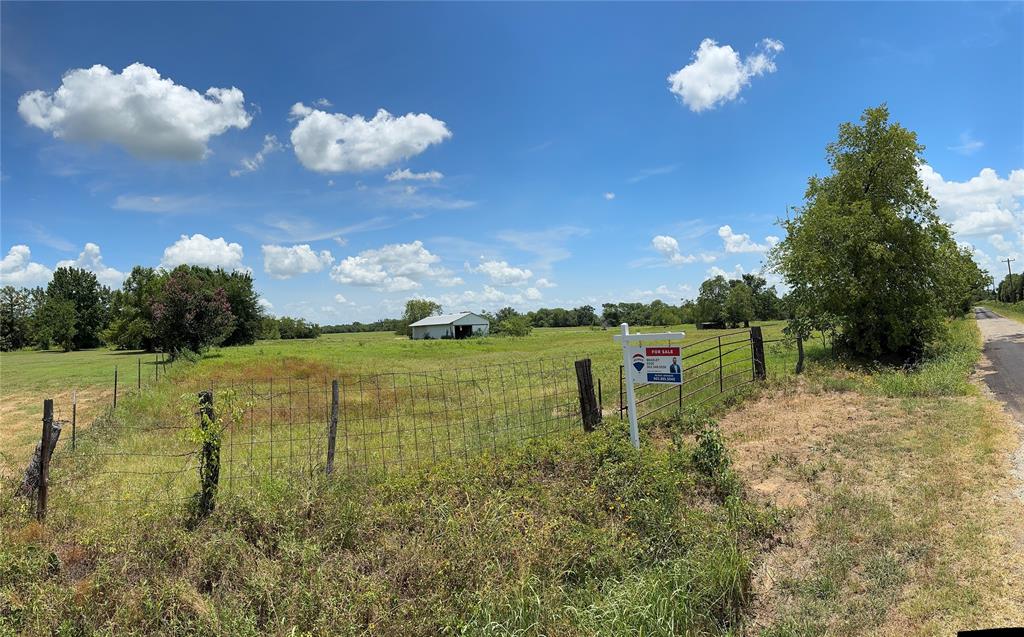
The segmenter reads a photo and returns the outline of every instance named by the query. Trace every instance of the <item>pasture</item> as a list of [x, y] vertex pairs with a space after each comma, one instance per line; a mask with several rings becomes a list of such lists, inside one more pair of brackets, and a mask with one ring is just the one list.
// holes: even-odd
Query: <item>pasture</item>
[[[88, 409], [80, 410], [76, 453], [70, 454], [70, 431], [65, 430], [54, 465], [54, 506], [115, 499], [131, 504], [154, 499], [185, 500], [194, 492], [197, 465], [194, 398], [199, 390], [212, 389], [224, 436], [220, 468], [222, 491], [256, 488], [262, 478], [313, 473], [325, 466], [332, 379], [340, 382], [336, 465], [345, 472], [403, 471], [454, 458], [465, 460], [482, 453], [499, 454], [506, 445], [538, 437], [577, 433], [579, 402], [573, 360], [591, 358], [605, 418], [618, 419], [620, 349], [612, 340], [615, 329], [543, 328], [524, 338], [490, 337], [461, 340], [414, 341], [389, 333], [335, 334], [312, 340], [260, 341], [250, 346], [214, 349], [195, 362], [181, 360], [163, 368], [157, 384], [153, 356], [143, 356], [142, 391], [137, 390], [139, 354], [95, 350], [64, 355], [47, 352], [19, 352], [4, 360], [4, 401], [21, 406], [3, 418], [6, 472], [18, 472], [38, 439], [41, 399], [53, 397], [56, 418], [69, 418], [71, 389], [92, 399]], [[697, 330], [688, 325], [668, 329], [687, 333], [682, 345], [687, 380], [682, 388], [657, 386], [639, 388], [640, 414], [669, 415], [682, 404], [714, 397], [751, 380], [750, 349], [745, 330]], [[781, 338], [781, 322], [763, 324], [769, 376], [792, 375], [796, 354], [791, 345], [769, 342]], [[119, 407], [112, 415], [104, 410], [112, 401], [114, 364], [120, 368]], [[91, 431], [93, 419], [101, 413], [101, 431]], [[808, 343], [809, 353], [822, 346]], [[53, 379], [68, 378], [63, 387]], [[665, 331], [661, 327], [633, 331]]]

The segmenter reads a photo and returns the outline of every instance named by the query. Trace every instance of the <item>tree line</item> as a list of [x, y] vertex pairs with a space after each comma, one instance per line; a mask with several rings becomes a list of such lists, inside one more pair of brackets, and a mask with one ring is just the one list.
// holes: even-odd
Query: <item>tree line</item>
[[182, 265], [170, 270], [135, 266], [118, 290], [100, 284], [93, 272], [75, 267], [58, 267], [46, 288], [18, 289], [7, 285], [0, 290], [0, 349], [7, 351], [28, 347], [47, 349], [53, 345], [68, 351], [105, 345], [117, 349], [136, 349], [167, 352], [172, 356], [200, 352], [212, 346], [250, 344], [261, 338], [308, 338], [319, 334], [319, 327], [300, 319], [267, 317], [263, 311], [250, 273]]
[[1020, 274], [1008, 274], [1000, 283], [996, 292], [996, 300], [1007, 303], [1015, 303], [1024, 302], [1024, 275]]

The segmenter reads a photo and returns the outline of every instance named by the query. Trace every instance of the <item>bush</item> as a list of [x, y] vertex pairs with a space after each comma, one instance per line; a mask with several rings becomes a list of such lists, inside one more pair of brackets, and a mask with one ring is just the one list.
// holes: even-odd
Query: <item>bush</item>
[[501, 335], [519, 337], [529, 336], [533, 329], [528, 318], [521, 315], [507, 318], [496, 325], [495, 333]]

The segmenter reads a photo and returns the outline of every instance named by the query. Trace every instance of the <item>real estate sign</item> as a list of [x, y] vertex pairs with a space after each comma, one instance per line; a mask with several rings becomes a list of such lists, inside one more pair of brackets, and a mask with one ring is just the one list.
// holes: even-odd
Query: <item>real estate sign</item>
[[630, 347], [629, 358], [631, 378], [634, 383], [643, 384], [682, 384], [682, 376], [680, 347], [636, 346]]

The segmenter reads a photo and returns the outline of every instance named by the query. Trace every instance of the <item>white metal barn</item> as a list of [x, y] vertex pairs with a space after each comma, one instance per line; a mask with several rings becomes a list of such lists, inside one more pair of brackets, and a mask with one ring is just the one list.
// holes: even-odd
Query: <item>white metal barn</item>
[[487, 335], [489, 331], [489, 322], [486, 318], [470, 312], [461, 312], [456, 314], [451, 314], [430, 316], [410, 324], [412, 331], [412, 339], [439, 339], [446, 338], [461, 339], [476, 335]]

